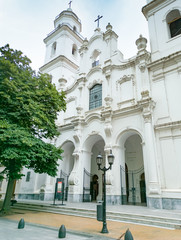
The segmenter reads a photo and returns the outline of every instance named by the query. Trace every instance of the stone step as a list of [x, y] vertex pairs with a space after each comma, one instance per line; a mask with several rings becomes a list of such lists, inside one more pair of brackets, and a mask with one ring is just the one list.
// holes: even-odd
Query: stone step
[[[146, 225], [151, 226], [168, 228], [175, 229], [181, 229], [181, 219], [173, 218], [169, 217], [169, 216], [165, 217], [152, 215], [140, 214], [130, 213], [124, 212], [120, 212], [106, 211], [107, 220], [117, 221], [124, 222]], [[96, 210], [92, 209], [79, 208], [71, 207], [67, 207], [63, 205], [36, 204], [32, 203], [16, 203], [13, 207], [14, 209], [18, 209], [36, 211], [55, 213], [60, 214], [76, 216], [92, 218], [96, 218], [97, 212], [96, 214]]]

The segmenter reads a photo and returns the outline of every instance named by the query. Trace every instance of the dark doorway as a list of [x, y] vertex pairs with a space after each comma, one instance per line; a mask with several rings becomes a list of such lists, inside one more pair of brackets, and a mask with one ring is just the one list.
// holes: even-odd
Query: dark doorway
[[146, 188], [145, 179], [145, 175], [143, 172], [140, 177], [140, 191], [141, 203], [146, 203]]
[[[130, 170], [126, 167], [128, 166], [126, 164], [124, 169], [121, 165], [121, 173], [120, 171], [121, 179], [121, 184], [122, 204], [125, 205], [129, 204], [136, 205], [145, 205], [146, 201], [146, 187], [145, 180], [144, 169], [143, 167], [139, 169], [132, 171], [134, 170]], [[137, 181], [138, 178], [138, 184], [136, 183]]]
[[95, 173], [95, 175], [93, 175], [92, 180], [90, 184], [90, 189], [91, 199], [92, 201], [96, 201], [97, 199], [98, 194], [99, 192], [98, 193], [99, 187], [98, 181], [98, 177]]

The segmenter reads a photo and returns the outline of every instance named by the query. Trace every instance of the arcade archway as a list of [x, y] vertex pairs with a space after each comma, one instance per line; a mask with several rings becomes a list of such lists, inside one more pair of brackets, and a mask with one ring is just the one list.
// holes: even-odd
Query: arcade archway
[[83, 201], [95, 201], [102, 200], [102, 178], [103, 180], [102, 172], [98, 170], [96, 159], [97, 155], [100, 153], [104, 156], [104, 149], [105, 143], [102, 137], [98, 135], [93, 135], [88, 138], [85, 145], [86, 149], [90, 154], [89, 153], [89, 157], [87, 153], [87, 159], [84, 160], [86, 161], [84, 165], [85, 166], [84, 170], [83, 183]]
[[142, 142], [141, 137], [137, 134], [131, 134], [133, 135], [127, 137], [124, 144], [124, 162], [123, 160], [120, 168], [121, 188], [122, 204], [142, 205], [146, 205], [146, 187], [145, 178], [144, 163], [143, 159]]

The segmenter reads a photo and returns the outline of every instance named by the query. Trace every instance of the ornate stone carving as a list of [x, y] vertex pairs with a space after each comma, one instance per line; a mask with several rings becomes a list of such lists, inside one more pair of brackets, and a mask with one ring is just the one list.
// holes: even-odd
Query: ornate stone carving
[[78, 185], [79, 183], [79, 176], [77, 175], [78, 173], [77, 174], [78, 170], [77, 172], [79, 158], [79, 154], [78, 152], [74, 152], [72, 155], [74, 156], [74, 166], [72, 171], [69, 177], [69, 184], [72, 185]]
[[142, 92], [141, 91], [142, 98], [139, 102], [138, 100], [138, 103], [141, 107], [143, 110], [142, 114], [144, 119], [145, 123], [151, 122], [152, 120], [152, 113], [155, 106], [155, 102], [153, 101], [149, 95], [149, 91], [147, 90]]
[[74, 96], [69, 97], [66, 101], [68, 103], [72, 101], [75, 101], [76, 99], [76, 97]]
[[110, 123], [106, 123], [104, 127], [104, 130], [107, 137], [110, 137], [112, 134], [112, 124]]
[[85, 38], [81, 47], [79, 50], [79, 52], [82, 58], [83, 54], [84, 53], [87, 51], [88, 47], [88, 42], [87, 38]]
[[109, 22], [107, 26], [106, 27], [107, 32], [108, 30], [112, 30], [112, 26]]
[[67, 80], [63, 77], [58, 80], [58, 81], [60, 85], [60, 87], [64, 87], [67, 82]]
[[76, 185], [76, 187], [79, 183], [79, 179], [77, 175], [77, 173], [72, 171], [69, 177], [69, 182], [68, 180], [70, 186], [71, 185]]
[[138, 51], [139, 52], [146, 49], [147, 45], [147, 39], [145, 38], [140, 34], [139, 38], [137, 39], [135, 43], [136, 43]]
[[124, 82], [132, 80], [134, 76], [133, 74], [129, 75], [125, 75], [118, 80], [117, 83], [120, 84], [124, 83]]
[[108, 96], [104, 98], [105, 102], [107, 107], [111, 106], [111, 104], [113, 100], [109, 95]]
[[94, 85], [98, 84], [102, 84], [103, 81], [99, 79], [95, 80], [88, 85], [88, 89], [91, 89]]
[[142, 99], [146, 99], [150, 98], [149, 93], [149, 91], [147, 90], [141, 92]]
[[146, 68], [146, 65], [147, 64], [143, 63], [139, 65], [139, 68], [142, 73], [144, 73]]
[[80, 115], [81, 115], [83, 108], [80, 106], [79, 106], [75, 109], [77, 110], [77, 114]]

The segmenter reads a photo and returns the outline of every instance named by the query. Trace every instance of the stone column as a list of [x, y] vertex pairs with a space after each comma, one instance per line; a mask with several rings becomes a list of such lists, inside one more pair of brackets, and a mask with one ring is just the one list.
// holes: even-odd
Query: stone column
[[75, 152], [73, 153], [74, 159], [74, 165], [71, 173], [70, 174], [69, 179], [68, 183], [69, 182], [68, 200], [70, 202], [81, 202], [82, 198], [81, 199], [80, 185], [80, 181], [82, 173], [82, 170], [80, 173], [80, 154], [79, 152]]
[[[89, 173], [90, 171], [90, 163], [89, 159], [91, 159], [91, 152], [81, 150], [73, 153], [74, 159], [74, 164], [73, 169], [69, 177], [69, 188], [68, 201], [73, 202], [82, 202], [83, 200], [83, 187], [84, 167]], [[91, 182], [87, 183], [89, 185], [90, 183]]]
[[162, 208], [162, 205], [160, 197], [161, 192], [160, 187], [159, 181], [158, 174], [156, 159], [155, 139], [152, 118], [152, 114], [155, 104], [151, 99], [149, 96], [149, 92], [147, 90], [146, 92], [142, 92], [142, 99], [140, 102], [143, 108], [143, 113], [145, 132], [145, 136], [144, 157], [144, 162], [146, 162], [146, 167], [148, 171], [148, 172], [145, 173], [149, 176], [147, 178], [148, 180], [146, 184], [147, 190], [147, 203], [149, 207], [160, 208]]
[[114, 202], [118, 204], [122, 204], [123, 197], [122, 196], [122, 195], [126, 195], [126, 192], [124, 193], [121, 188], [123, 186], [124, 189], [126, 189], [125, 184], [125, 172], [121, 172], [121, 166], [123, 167], [125, 166], [124, 151], [125, 149], [118, 145], [116, 145], [112, 147], [112, 152], [115, 157], [113, 166], [112, 167], [113, 182], [114, 190], [114, 194], [116, 201]]

